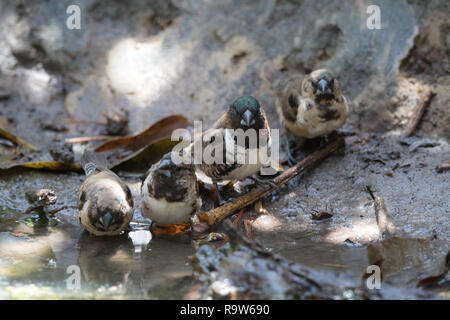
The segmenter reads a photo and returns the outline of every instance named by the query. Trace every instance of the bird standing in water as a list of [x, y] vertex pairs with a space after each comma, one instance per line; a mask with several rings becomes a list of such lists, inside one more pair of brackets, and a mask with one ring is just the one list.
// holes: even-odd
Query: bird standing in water
[[143, 216], [150, 218], [154, 224], [153, 229], [157, 232], [165, 229], [168, 231], [159, 233], [175, 234], [177, 229], [182, 231], [187, 228], [187, 224], [190, 217], [200, 210], [202, 202], [199, 193], [196, 175], [193, 166], [179, 164], [175, 164], [172, 159], [172, 153], [167, 153], [160, 161], [152, 166], [145, 175], [141, 188], [142, 204], [142, 212]]
[[133, 216], [134, 210], [134, 204], [132, 195], [128, 186], [113, 172], [106, 168], [106, 160], [94, 152], [85, 152], [82, 158], [81, 162], [87, 177], [80, 189], [78, 196], [78, 219], [80, 224], [89, 232], [97, 236], [111, 236], [118, 235], [129, 228], [129, 224]]

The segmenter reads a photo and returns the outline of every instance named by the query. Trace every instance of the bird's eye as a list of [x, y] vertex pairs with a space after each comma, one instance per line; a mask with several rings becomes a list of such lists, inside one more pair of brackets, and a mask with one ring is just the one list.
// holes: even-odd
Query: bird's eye
[[290, 95], [288, 98], [288, 102], [291, 108], [296, 108], [298, 107], [298, 103], [295, 97], [296, 96]]

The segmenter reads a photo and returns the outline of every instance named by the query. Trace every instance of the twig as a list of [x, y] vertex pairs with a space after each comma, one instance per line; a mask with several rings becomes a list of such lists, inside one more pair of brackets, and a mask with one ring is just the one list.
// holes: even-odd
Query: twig
[[206, 229], [202, 222], [206, 222], [210, 226], [217, 224], [237, 211], [262, 198], [267, 194], [286, 183], [298, 175], [312, 168], [328, 156], [345, 145], [345, 141], [344, 137], [340, 136], [329, 143], [322, 148], [309, 155], [304, 159], [275, 178], [271, 181], [278, 187], [273, 186], [270, 184], [261, 184], [250, 192], [205, 213], [202, 213], [198, 219], [192, 219], [191, 224], [194, 232]]
[[117, 138], [117, 136], [91, 136], [87, 137], [81, 137], [69, 138], [65, 139], [66, 143], [74, 144], [87, 142], [94, 141], [106, 140], [114, 138]]
[[395, 231], [395, 227], [392, 222], [390, 218], [386, 207], [383, 199], [377, 196], [375, 196], [369, 186], [366, 186], [367, 190], [374, 201], [375, 205], [375, 211], [378, 227], [383, 240], [392, 236]]
[[423, 115], [425, 110], [428, 106], [431, 100], [431, 99], [435, 94], [429, 87], [425, 87], [419, 97], [417, 105], [413, 112], [412, 116], [406, 126], [404, 130], [403, 136], [408, 137], [412, 135], [417, 127]]
[[439, 163], [441, 164], [437, 166], [437, 169], [436, 167], [438, 173], [441, 173], [445, 171], [446, 170], [450, 170], [450, 162], [441, 162], [443, 163]]

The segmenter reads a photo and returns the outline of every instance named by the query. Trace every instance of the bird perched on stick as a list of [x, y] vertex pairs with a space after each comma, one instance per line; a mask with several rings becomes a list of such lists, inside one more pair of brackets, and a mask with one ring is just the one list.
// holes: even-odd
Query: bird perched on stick
[[[264, 111], [257, 100], [251, 96], [244, 96], [237, 99], [230, 105], [228, 109], [213, 125], [210, 130], [203, 134], [203, 151], [207, 148], [213, 149], [214, 146], [222, 147], [222, 157], [218, 156], [213, 151], [212, 155], [217, 161], [210, 163], [203, 161], [197, 167], [215, 182], [230, 180], [241, 180], [258, 172], [265, 164], [261, 160], [258, 152], [260, 148], [266, 147], [270, 155], [270, 129]], [[254, 140], [247, 139], [245, 134], [255, 133]], [[244, 163], [237, 161], [240, 156]], [[231, 129], [235, 131], [227, 131], [226, 129]], [[258, 155], [252, 159], [251, 156]], [[236, 131], [241, 128], [243, 131]]]
[[[271, 144], [270, 130], [266, 116], [257, 99], [251, 96], [244, 96], [237, 99], [230, 105], [228, 109], [214, 124], [212, 128], [203, 133], [201, 137], [202, 150], [212, 150], [211, 155], [214, 161], [210, 161], [203, 159], [201, 163], [197, 164], [197, 168], [211, 178], [214, 184], [223, 181], [231, 181], [242, 180], [257, 173], [269, 161]], [[261, 158], [260, 150], [265, 147], [266, 159]], [[252, 179], [259, 181], [259, 179], [253, 176]], [[199, 142], [197, 138], [194, 144]]]
[[281, 122], [288, 132], [298, 137], [309, 138], [314, 138], [327, 135], [342, 127], [345, 123], [349, 112], [349, 107], [346, 99], [342, 92], [337, 80], [329, 70], [325, 69], [318, 69], [305, 76], [295, 75], [279, 81], [277, 86], [276, 109], [279, 115]]
[[[142, 205], [142, 212], [143, 216], [150, 218], [155, 225], [158, 226], [159, 230], [164, 229], [165, 225], [187, 225], [189, 218], [197, 212], [201, 207], [202, 202], [199, 193], [196, 175], [192, 165], [175, 164], [172, 158], [172, 153], [166, 153], [159, 162], [153, 165], [148, 171], [145, 176], [141, 187]], [[170, 226], [167, 226], [168, 231], [166, 233], [172, 234]]]
[[286, 80], [279, 85], [277, 92], [276, 107], [281, 120], [283, 124], [289, 132], [297, 136], [308, 138], [313, 138], [331, 133], [344, 125], [348, 115], [349, 109], [347, 101], [340, 88], [337, 80], [330, 71], [323, 69], [319, 69], [304, 77], [296, 75]]
[[113, 172], [106, 168], [106, 160], [97, 153], [87, 151], [83, 155], [81, 162], [87, 177], [80, 189], [78, 196], [78, 215], [79, 223], [89, 232], [98, 236], [109, 236], [118, 235], [123, 231], [129, 228], [129, 223], [133, 216], [133, 210], [134, 204], [132, 195], [128, 186]]

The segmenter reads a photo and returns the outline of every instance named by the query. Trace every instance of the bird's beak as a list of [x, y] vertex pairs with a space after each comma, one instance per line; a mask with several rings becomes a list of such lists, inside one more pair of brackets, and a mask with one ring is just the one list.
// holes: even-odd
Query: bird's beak
[[250, 127], [256, 121], [254, 121], [252, 112], [250, 110], [246, 110], [243, 114], [242, 116], [241, 123], [242, 126]]
[[320, 81], [319, 79], [318, 86], [322, 94], [325, 94], [327, 89], [328, 89], [329, 84], [328, 83], [325, 79], [321, 79]]
[[165, 170], [158, 170], [158, 172], [162, 175], [166, 176], [167, 178], [171, 178], [171, 171], [167, 169], [163, 169]]
[[105, 231], [108, 231], [108, 229], [112, 221], [112, 215], [108, 212], [109, 213], [105, 213], [99, 220], [103, 227]]

